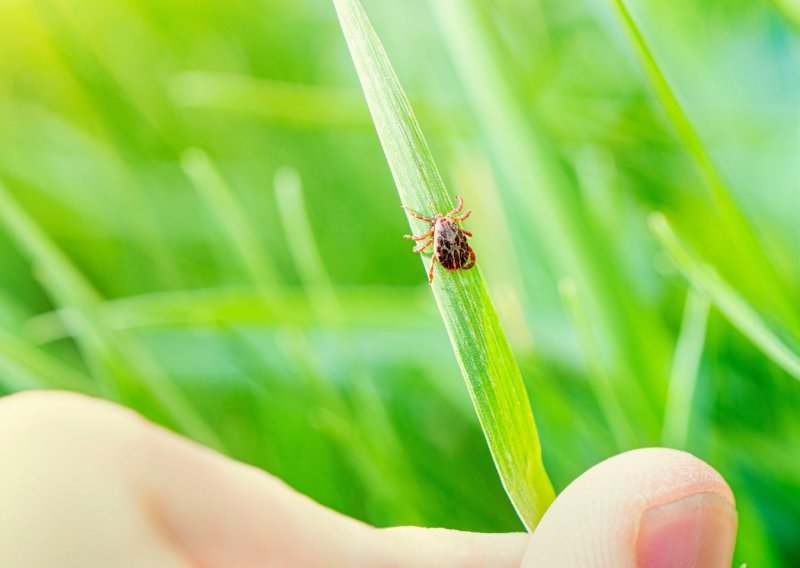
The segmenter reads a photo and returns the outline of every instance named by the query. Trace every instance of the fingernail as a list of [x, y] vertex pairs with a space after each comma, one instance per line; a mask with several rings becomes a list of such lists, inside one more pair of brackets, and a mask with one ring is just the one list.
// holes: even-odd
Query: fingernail
[[730, 568], [732, 561], [737, 523], [736, 511], [728, 499], [713, 493], [700, 493], [647, 509], [641, 517], [637, 547], [637, 568]]

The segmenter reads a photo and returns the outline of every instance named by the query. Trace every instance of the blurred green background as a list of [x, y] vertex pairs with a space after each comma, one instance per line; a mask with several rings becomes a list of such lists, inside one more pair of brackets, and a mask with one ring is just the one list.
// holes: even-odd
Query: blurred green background
[[[484, 531], [521, 530], [492, 465], [417, 256], [401, 237], [408, 229], [331, 5], [327, 0], [119, 0], [0, 0], [0, 391], [47, 387], [81, 390], [117, 400], [166, 425], [273, 473], [323, 504], [377, 525], [418, 524]], [[632, 1], [630, 8], [739, 209], [720, 208], [656, 98], [627, 37], [606, 0], [363, 1], [410, 98], [450, 188], [476, 211], [466, 225], [525, 377], [541, 433], [545, 461], [558, 490], [598, 461], [626, 449], [657, 444], [687, 449], [714, 465], [733, 485], [741, 517], [736, 560], [754, 566], [800, 566], [800, 374], [791, 366], [800, 350], [800, 105], [800, 5], [794, 0]], [[647, 226], [654, 211], [664, 212], [690, 258], [676, 265]], [[728, 286], [720, 294], [696, 288], [708, 264]], [[752, 322], [756, 313], [770, 329], [765, 345], [785, 345], [785, 354], [754, 346], [765, 332]], [[733, 307], [719, 310], [728, 293], [736, 295]], [[558, 215], [539, 205], [556, 202]]]

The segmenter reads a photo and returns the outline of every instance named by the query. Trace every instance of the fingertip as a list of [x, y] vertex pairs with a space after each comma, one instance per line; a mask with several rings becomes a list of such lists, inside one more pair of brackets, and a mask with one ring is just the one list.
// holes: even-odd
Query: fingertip
[[[690, 554], [708, 554], [707, 558], [714, 558], [714, 563], [700, 564], [691, 562], [677, 565], [712, 567], [730, 565], [736, 526], [735, 502], [732, 491], [721, 475], [708, 464], [686, 452], [657, 448], [649, 448], [627, 452], [604, 461], [587, 471], [562, 492], [545, 515], [532, 537], [524, 566], [642, 566], [646, 567], [667, 566], [658, 559], [668, 559], [672, 563], [678, 556]], [[660, 508], [663, 514], [646, 515]], [[705, 530], [712, 525], [711, 533]]]

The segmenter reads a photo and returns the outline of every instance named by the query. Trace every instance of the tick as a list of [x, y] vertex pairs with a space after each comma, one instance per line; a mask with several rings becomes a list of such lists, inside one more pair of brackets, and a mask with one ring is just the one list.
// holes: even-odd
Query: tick
[[431, 228], [420, 236], [407, 235], [403, 237], [416, 241], [426, 241], [412, 249], [416, 253], [420, 253], [433, 244], [434, 248], [428, 272], [429, 281], [432, 285], [434, 274], [434, 267], [437, 260], [446, 271], [456, 271], [460, 269], [470, 270], [475, 264], [475, 253], [466, 240], [473, 235], [458, 225], [471, 215], [472, 209], [461, 215], [457, 215], [463, 210], [463, 200], [461, 196], [457, 196], [458, 206], [445, 215], [437, 213], [432, 219], [424, 216], [404, 205], [403, 207], [414, 217], [430, 224]]

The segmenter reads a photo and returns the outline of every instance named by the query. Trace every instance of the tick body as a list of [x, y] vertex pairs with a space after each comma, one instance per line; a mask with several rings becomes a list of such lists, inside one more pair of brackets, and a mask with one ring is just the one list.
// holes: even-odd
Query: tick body
[[435, 264], [437, 260], [446, 271], [455, 271], [461, 269], [470, 270], [475, 264], [475, 253], [466, 240], [473, 235], [459, 225], [470, 216], [472, 211], [468, 211], [462, 215], [458, 215], [463, 208], [463, 199], [457, 195], [458, 206], [445, 215], [437, 213], [432, 219], [424, 216], [409, 208], [404, 206], [411, 215], [430, 224], [431, 228], [421, 236], [405, 235], [406, 238], [416, 241], [425, 241], [413, 249], [413, 252], [422, 252], [433, 244], [433, 253], [428, 271], [429, 283], [433, 282]]

